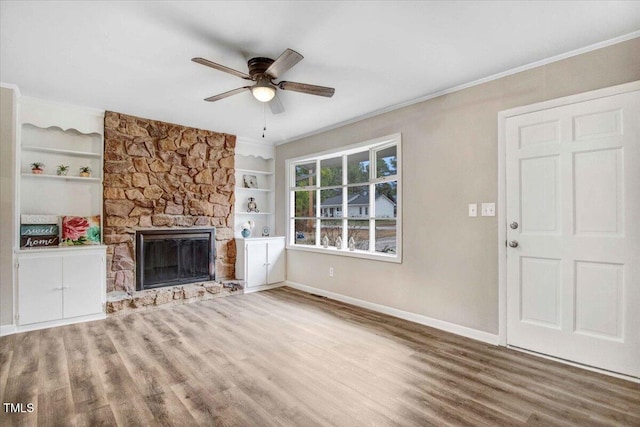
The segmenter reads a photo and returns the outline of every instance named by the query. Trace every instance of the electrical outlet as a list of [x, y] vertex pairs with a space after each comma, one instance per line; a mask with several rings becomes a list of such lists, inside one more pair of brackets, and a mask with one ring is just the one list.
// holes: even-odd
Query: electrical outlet
[[468, 216], [471, 217], [477, 217], [477, 204], [473, 203], [468, 205]]
[[334, 275], [334, 269], [333, 267], [329, 267], [329, 277], [333, 277]]
[[481, 208], [482, 212], [482, 216], [495, 216], [495, 203], [482, 203]]

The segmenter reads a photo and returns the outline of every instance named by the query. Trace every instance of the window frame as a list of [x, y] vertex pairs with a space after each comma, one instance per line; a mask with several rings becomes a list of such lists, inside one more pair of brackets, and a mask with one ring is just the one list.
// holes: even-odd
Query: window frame
[[[397, 133], [331, 150], [315, 153], [286, 160], [286, 201], [287, 207], [286, 244], [287, 250], [303, 251], [400, 263], [402, 262], [402, 173], [401, 134]], [[375, 217], [376, 184], [396, 181], [396, 218]], [[375, 251], [375, 223], [381, 220], [396, 220], [396, 253], [392, 255]], [[369, 156], [369, 180], [361, 183], [348, 184], [348, 155], [367, 151]], [[368, 250], [349, 251], [347, 239], [349, 221], [368, 221], [369, 245]], [[349, 217], [348, 200], [348, 188], [367, 185], [369, 189], [369, 206], [364, 209], [369, 213], [363, 217]], [[341, 156], [342, 164], [342, 182], [340, 186], [332, 185], [322, 186], [321, 161]], [[334, 246], [326, 248], [322, 247], [322, 221], [342, 221], [342, 228], [343, 249], [339, 250]], [[335, 210], [340, 212], [340, 216], [322, 217], [321, 191], [339, 187], [342, 191], [342, 205]], [[392, 146], [396, 146], [396, 174], [377, 178], [377, 153]], [[313, 191], [315, 199], [315, 217], [295, 217], [295, 199], [294, 195], [296, 191]], [[315, 245], [295, 244], [295, 220], [315, 220]], [[316, 181], [314, 185], [296, 187], [296, 166], [315, 163], [315, 173]]]

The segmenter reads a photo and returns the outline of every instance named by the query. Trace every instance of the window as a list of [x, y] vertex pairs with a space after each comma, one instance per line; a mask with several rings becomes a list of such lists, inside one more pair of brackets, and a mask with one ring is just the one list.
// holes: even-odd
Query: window
[[400, 134], [343, 148], [339, 151], [326, 152], [288, 161], [289, 203], [289, 220], [288, 249], [314, 250], [341, 255], [400, 261], [401, 236], [400, 227], [400, 175]]

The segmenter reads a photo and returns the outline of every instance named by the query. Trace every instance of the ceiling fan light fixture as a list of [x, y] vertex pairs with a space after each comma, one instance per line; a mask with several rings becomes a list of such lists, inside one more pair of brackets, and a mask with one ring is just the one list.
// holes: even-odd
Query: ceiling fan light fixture
[[276, 90], [272, 87], [270, 83], [267, 79], [263, 78], [259, 78], [257, 84], [251, 88], [253, 96], [259, 101], [265, 103], [270, 101], [274, 98]]

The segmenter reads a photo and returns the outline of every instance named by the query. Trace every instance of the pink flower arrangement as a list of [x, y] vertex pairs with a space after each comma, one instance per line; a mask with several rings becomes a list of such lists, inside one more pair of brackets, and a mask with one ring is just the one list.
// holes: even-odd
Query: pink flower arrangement
[[72, 240], [76, 240], [85, 234], [90, 225], [87, 219], [82, 217], [65, 217], [62, 225], [63, 231], [63, 235], [67, 238]]

